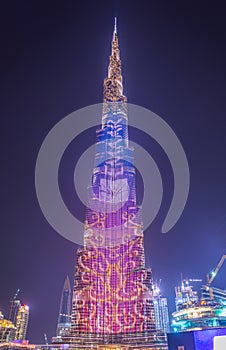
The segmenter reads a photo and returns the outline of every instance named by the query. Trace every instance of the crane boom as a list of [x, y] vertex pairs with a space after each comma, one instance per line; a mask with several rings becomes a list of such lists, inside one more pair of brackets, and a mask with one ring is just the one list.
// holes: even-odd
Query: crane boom
[[20, 291], [20, 289], [17, 289], [16, 293], [14, 295], [13, 300], [17, 300], [16, 299]]
[[213, 270], [210, 276], [208, 274], [207, 279], [207, 287], [209, 287], [212, 283], [220, 269], [224, 262], [226, 258], [226, 255], [223, 255], [218, 264], [216, 268], [214, 269], [216, 270]]

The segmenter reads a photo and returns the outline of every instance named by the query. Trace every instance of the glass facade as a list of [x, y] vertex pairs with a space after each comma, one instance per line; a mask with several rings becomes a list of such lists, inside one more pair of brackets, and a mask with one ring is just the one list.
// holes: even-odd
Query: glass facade
[[62, 292], [58, 319], [57, 330], [57, 336], [63, 336], [68, 335], [70, 334], [71, 320], [71, 288], [70, 283], [68, 275], [65, 280]]
[[156, 329], [163, 332], [165, 334], [170, 332], [170, 328], [169, 315], [167, 299], [160, 296], [158, 296], [154, 298], [154, 303], [155, 317]]

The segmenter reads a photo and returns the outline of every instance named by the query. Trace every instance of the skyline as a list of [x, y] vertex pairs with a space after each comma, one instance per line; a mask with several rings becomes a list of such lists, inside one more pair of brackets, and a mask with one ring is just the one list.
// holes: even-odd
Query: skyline
[[[3, 188], [2, 239], [1, 270], [0, 277], [5, 288], [0, 288], [0, 308], [4, 314], [10, 299], [17, 289], [21, 288], [21, 299], [30, 306], [30, 322], [28, 332], [31, 341], [44, 340], [43, 333], [51, 334], [56, 328], [58, 308], [62, 286], [65, 277], [68, 273], [72, 284], [76, 246], [55, 233], [43, 217], [35, 195], [34, 184], [34, 168], [38, 151], [44, 138], [55, 123], [74, 110], [102, 101], [102, 81], [106, 75], [113, 21], [116, 11], [96, 4], [97, 15], [88, 14], [82, 4], [79, 13], [83, 15], [75, 17], [76, 4], [57, 6], [38, 4], [28, 6], [28, 0], [21, 5], [14, 4], [13, 9], [5, 4], [5, 15], [2, 19], [3, 49], [2, 63], [4, 87], [2, 109], [4, 132], [2, 136]], [[143, 106], [160, 115], [174, 129], [186, 152], [191, 174], [191, 187], [187, 205], [176, 226], [165, 236], [159, 232], [172, 192], [170, 167], [165, 156], [152, 140], [144, 138], [143, 143], [157, 162], [166, 184], [166, 193], [160, 213], [145, 234], [146, 264], [153, 269], [154, 278], [162, 278], [165, 289], [162, 294], [167, 297], [174, 294], [172, 286], [177, 285], [182, 271], [185, 277], [204, 278], [209, 269], [214, 268], [225, 251], [226, 208], [225, 191], [225, 123], [224, 119], [225, 103], [224, 97], [225, 49], [223, 44], [226, 33], [222, 10], [219, 14], [216, 9], [197, 7], [195, 13], [182, 11], [183, 5], [178, 5], [179, 14], [174, 12], [175, 8], [164, 3], [164, 10], [158, 5], [150, 5], [153, 9], [147, 13], [148, 1], [141, 1], [140, 13], [126, 2], [118, 7], [117, 13], [125, 94], [130, 102]], [[66, 171], [62, 173], [62, 179], [70, 184], [74, 165], [86, 145], [76, 145], [65, 160]], [[70, 196], [72, 188], [68, 186], [63, 190], [69, 204], [76, 205]], [[223, 284], [222, 271], [216, 284]], [[64, 264], [58, 261], [58, 257], [63, 255]], [[90, 132], [91, 142], [96, 134]], [[43, 325], [40, 321], [50, 315]], [[167, 263], [161, 262], [164, 253]], [[204, 254], [200, 263], [200, 250]], [[7, 260], [7, 272], [3, 269]], [[185, 244], [186, 249], [177, 250]], [[51, 295], [52, 306], [48, 303]], [[211, 128], [211, 136], [206, 126]], [[139, 131], [134, 137], [140, 136]]]

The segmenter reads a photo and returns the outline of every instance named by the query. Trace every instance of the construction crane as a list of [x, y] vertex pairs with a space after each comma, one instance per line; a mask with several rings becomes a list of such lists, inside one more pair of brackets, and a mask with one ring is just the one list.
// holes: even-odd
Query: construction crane
[[224, 262], [226, 258], [226, 255], [223, 255], [216, 268], [212, 271], [210, 275], [207, 275], [207, 285], [209, 288], [215, 278], [220, 269]]
[[210, 287], [215, 278], [223, 264], [226, 258], [226, 255], [223, 255], [220, 260], [218, 264], [214, 270], [209, 274], [207, 276], [207, 284], [204, 286], [203, 286], [205, 290], [209, 292], [210, 298], [211, 300], [214, 299], [213, 291], [211, 287]]
[[20, 291], [20, 289], [17, 289], [17, 290], [13, 297], [13, 300], [17, 300], [16, 299]]

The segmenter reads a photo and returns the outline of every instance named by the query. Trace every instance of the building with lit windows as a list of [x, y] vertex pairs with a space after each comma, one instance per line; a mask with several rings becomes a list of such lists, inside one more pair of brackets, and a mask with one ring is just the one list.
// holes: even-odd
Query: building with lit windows
[[195, 290], [193, 290], [193, 286], [190, 284], [188, 279], [184, 279], [181, 283], [181, 286], [176, 286], [175, 289], [175, 302], [176, 310], [178, 311], [181, 309], [186, 308], [193, 305], [197, 305], [199, 300], [198, 292]]
[[9, 316], [9, 319], [15, 326], [17, 321], [17, 317], [20, 307], [21, 307], [21, 303], [20, 300], [18, 300], [14, 298], [11, 301]]
[[169, 314], [167, 298], [165, 298], [161, 296], [161, 292], [159, 287], [155, 286], [154, 291], [154, 303], [155, 319], [156, 329], [166, 334], [170, 332], [170, 327]]
[[9, 320], [4, 319], [4, 317], [0, 310], [0, 343], [7, 342], [15, 339], [16, 329], [15, 325]]
[[108, 76], [104, 81], [104, 94], [101, 126], [97, 133], [95, 161], [91, 185], [88, 190], [89, 204], [86, 214], [84, 238], [84, 247], [77, 251], [77, 256], [72, 307], [71, 336], [62, 340], [70, 342], [70, 347], [100, 348], [105, 349], [109, 346], [119, 349], [123, 347], [130, 348], [167, 349], [166, 344], [156, 330], [154, 306], [152, 272], [145, 267], [145, 263], [142, 220], [140, 207], [136, 205], [135, 169], [132, 149], [129, 144], [128, 131], [128, 116], [126, 98], [123, 94], [121, 67], [117, 30], [115, 22], [112, 43], [112, 48], [108, 70]]
[[21, 305], [19, 309], [16, 322], [16, 340], [24, 340], [26, 339], [26, 335], [28, 323], [29, 317], [29, 306], [27, 305]]
[[63, 336], [70, 335], [71, 319], [71, 289], [69, 277], [67, 276], [65, 280], [61, 296], [60, 306], [58, 319], [57, 328], [57, 336], [59, 337]]
[[[172, 315], [172, 322], [171, 327], [173, 332], [189, 331], [190, 330], [203, 329], [219, 327], [226, 327], [226, 291], [221, 289], [204, 285], [201, 288], [201, 298], [198, 297], [198, 292], [193, 290], [193, 287], [190, 285], [189, 280], [183, 280], [181, 287], [175, 287], [176, 296], [175, 301], [176, 307], [176, 311]], [[199, 280], [193, 280], [196, 281], [201, 281]]]

